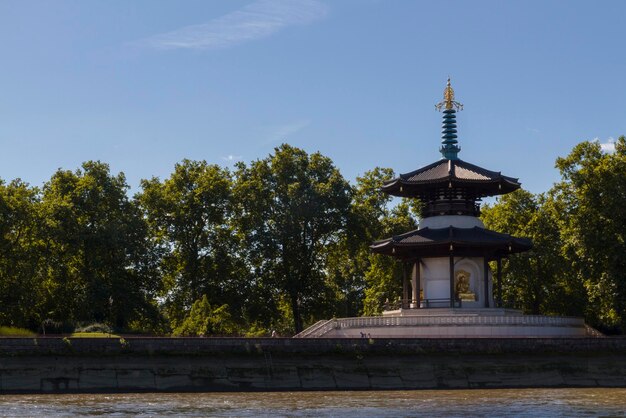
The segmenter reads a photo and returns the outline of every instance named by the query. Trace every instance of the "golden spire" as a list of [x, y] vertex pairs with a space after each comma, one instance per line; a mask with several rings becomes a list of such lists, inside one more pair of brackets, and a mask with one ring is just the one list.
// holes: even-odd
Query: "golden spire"
[[444, 91], [444, 100], [436, 105], [435, 106], [437, 110], [441, 111], [442, 109], [449, 110], [455, 109], [456, 110], [462, 110], [464, 105], [454, 100], [454, 91], [451, 86], [450, 77], [448, 77], [447, 83], [446, 87]]

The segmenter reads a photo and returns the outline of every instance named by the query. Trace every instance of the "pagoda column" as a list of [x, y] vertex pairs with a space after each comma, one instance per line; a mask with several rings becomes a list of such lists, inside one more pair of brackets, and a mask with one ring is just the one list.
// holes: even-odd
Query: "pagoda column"
[[410, 307], [418, 309], [421, 307], [420, 293], [421, 283], [421, 278], [420, 267], [421, 261], [419, 258], [414, 261], [412, 265], [411, 283], [412, 289], [411, 296], [411, 303]]
[[407, 270], [408, 264], [405, 262], [402, 263], [403, 281], [403, 294], [401, 304], [400, 308], [404, 309], [405, 308], [408, 300], [408, 289]]
[[497, 259], [497, 301], [498, 307], [502, 308], [503, 307], [502, 298], [502, 274], [501, 276], [502, 265], [501, 260], [502, 262], [502, 257], [499, 256]]
[[484, 260], [483, 266], [484, 272], [484, 307], [487, 308], [489, 307], [489, 297], [490, 299], [489, 290], [488, 276], [489, 268], [488, 259], [486, 256], [482, 259]]
[[455, 295], [454, 282], [454, 260], [453, 247], [454, 246], [450, 245], [449, 262], [449, 270], [450, 278], [449, 276], [450, 284], [450, 307], [454, 309], [454, 299]]

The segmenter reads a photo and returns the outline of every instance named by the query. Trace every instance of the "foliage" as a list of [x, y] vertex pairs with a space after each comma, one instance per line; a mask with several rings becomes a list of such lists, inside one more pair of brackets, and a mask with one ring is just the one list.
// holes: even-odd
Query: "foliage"
[[230, 225], [232, 184], [229, 172], [215, 165], [210, 165], [203, 161], [183, 160], [175, 169], [171, 176], [163, 182], [156, 178], [142, 181], [142, 192], [136, 197], [143, 208], [153, 236], [161, 251], [159, 269], [162, 274], [161, 296], [165, 313], [173, 328], [178, 328], [190, 310], [193, 303], [204, 295], [212, 303], [217, 303], [221, 300], [229, 300], [232, 310], [241, 308], [236, 298], [242, 291], [241, 273], [237, 264], [237, 244]]
[[[124, 173], [112, 174], [105, 163], [89, 161], [76, 171], [59, 170], [39, 189], [18, 180], [0, 183], [0, 321], [15, 330], [32, 329], [46, 334], [71, 333], [93, 337], [99, 332], [108, 337], [109, 331], [187, 335], [288, 335], [324, 318], [380, 314], [385, 302], [396, 300], [401, 294], [402, 265], [392, 258], [371, 254], [371, 242], [415, 229], [420, 202], [412, 200], [394, 200], [379, 190], [384, 181], [395, 176], [391, 169], [376, 168], [361, 175], [351, 187], [328, 157], [282, 144], [267, 158], [236, 166], [235, 172], [201, 161], [182, 160], [167, 179], [142, 180], [140, 193], [130, 199]], [[626, 328], [626, 210], [626, 139], [617, 139], [614, 153], [604, 153], [597, 142], [581, 142], [566, 156], [556, 161], [562, 180], [546, 193], [535, 195], [523, 190], [502, 196], [495, 204], [483, 206], [482, 219], [488, 228], [533, 240], [533, 251], [510, 257], [502, 263], [504, 303], [531, 313], [583, 316], [589, 323], [607, 332], [623, 332]]]
[[271, 336], [271, 331], [266, 328], [262, 324], [258, 322], [253, 322], [248, 328], [245, 332], [244, 336], [247, 337], [266, 337]]
[[86, 162], [75, 172], [58, 170], [44, 186], [41, 202], [42, 217], [45, 221], [41, 235], [45, 245], [41, 254], [46, 261], [39, 264], [44, 270], [41, 277], [46, 295], [44, 299], [43, 309], [47, 317], [58, 320], [79, 322], [106, 321], [119, 328], [123, 328], [137, 315], [151, 310], [150, 300], [159, 284], [153, 273], [154, 258], [146, 224], [137, 205], [127, 197], [128, 186], [122, 173], [115, 176], [110, 174], [108, 165], [98, 162]]
[[31, 337], [36, 334], [27, 329], [16, 327], [0, 326], [0, 336], [7, 337]]
[[179, 336], [195, 336], [226, 335], [231, 334], [235, 331], [236, 327], [229, 312], [229, 308], [226, 303], [216, 308], [211, 306], [206, 295], [203, 295], [202, 298], [194, 302], [189, 313], [186, 318], [182, 321], [181, 325], [174, 330], [174, 335]]
[[607, 332], [622, 332], [626, 327], [626, 260], [623, 256], [626, 252], [624, 238], [626, 231], [626, 140], [622, 136], [615, 142], [615, 153], [604, 153], [598, 142], [583, 142], [577, 145], [567, 157], [557, 159], [556, 165], [562, 176], [561, 181], [545, 194], [534, 196], [522, 190], [502, 197], [497, 204], [483, 209], [483, 219], [487, 227], [500, 231], [531, 238], [535, 244], [532, 252], [511, 258], [503, 267], [505, 301], [509, 304], [533, 313], [554, 313], [567, 315], [584, 316], [589, 323]]
[[371, 268], [371, 252], [369, 246], [373, 241], [384, 237], [383, 223], [389, 216], [388, 206], [392, 197], [380, 192], [380, 188], [385, 180], [393, 178], [393, 170], [383, 168], [376, 168], [356, 178], [356, 184], [352, 189], [352, 199], [346, 225], [346, 233], [341, 236], [339, 240], [330, 247], [328, 253], [328, 270], [331, 280], [337, 288], [337, 301], [336, 316], [343, 317], [360, 316], [363, 312], [363, 305], [367, 284], [366, 274]]
[[626, 245], [626, 213], [624, 209], [626, 200], [626, 139], [622, 136], [615, 143], [615, 153], [603, 153], [598, 142], [584, 142], [577, 145], [567, 157], [557, 159], [556, 165], [562, 176], [562, 181], [555, 186], [552, 192], [561, 214], [560, 226], [564, 244], [563, 252], [572, 265], [572, 273], [576, 281], [583, 284], [588, 302], [585, 309], [586, 317], [594, 324], [607, 330], [622, 331], [626, 329]]
[[[402, 287], [403, 267], [402, 263], [390, 257], [374, 254], [369, 254], [370, 266], [365, 277], [367, 285], [365, 292], [364, 305], [364, 315], [376, 315], [381, 313], [385, 304], [398, 299], [402, 293]], [[413, 216], [412, 205], [406, 200], [403, 201], [391, 209], [381, 223], [383, 237], [389, 237], [410, 231], [417, 228], [417, 222]]]
[[542, 195], [534, 195], [522, 189], [503, 196], [492, 206], [486, 205], [482, 210], [482, 218], [487, 228], [517, 236], [530, 238], [534, 243], [531, 251], [512, 256], [502, 261], [503, 299], [505, 306], [518, 308], [530, 314], [550, 313], [559, 314], [577, 314], [569, 309], [573, 305], [564, 302], [574, 297], [574, 290], [568, 282], [565, 267], [565, 261], [561, 253], [562, 244], [553, 206], [553, 202]]
[[40, 235], [42, 220], [40, 213], [40, 200], [39, 191], [18, 179], [6, 184], [0, 182], [0, 322], [14, 326], [34, 328], [41, 320], [39, 309], [41, 305], [43, 296], [39, 276], [43, 259], [42, 249], [43, 245]]
[[277, 310], [280, 299], [286, 301], [290, 306], [294, 332], [302, 331], [304, 323], [331, 311], [335, 290], [325, 274], [328, 262], [328, 248], [337, 243], [345, 232], [350, 204], [350, 187], [329, 159], [318, 153], [309, 155], [302, 150], [284, 144], [275, 149], [275, 153], [265, 159], [252, 162], [249, 167], [240, 162], [235, 173], [234, 201], [236, 205], [235, 218], [238, 232], [246, 241], [245, 257], [251, 273], [251, 280], [270, 310]]

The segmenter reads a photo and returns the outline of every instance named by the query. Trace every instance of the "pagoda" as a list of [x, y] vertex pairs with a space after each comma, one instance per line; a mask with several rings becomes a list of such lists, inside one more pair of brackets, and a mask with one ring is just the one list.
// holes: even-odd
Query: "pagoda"
[[[488, 308], [502, 305], [500, 268], [502, 258], [531, 249], [533, 244], [529, 239], [516, 237], [487, 229], [479, 218], [481, 198], [506, 194], [521, 188], [518, 180], [461, 160], [458, 155], [460, 151], [457, 133], [456, 113], [463, 106], [455, 100], [454, 91], [448, 78], [443, 101], [435, 106], [443, 112], [441, 151], [442, 159], [383, 183], [382, 191], [393, 196], [418, 199], [421, 203], [421, 221], [417, 230], [375, 242], [371, 246], [372, 252], [395, 257], [404, 264], [403, 291], [401, 309], [415, 309], [435, 307], [466, 308]], [[498, 263], [497, 298], [494, 305], [492, 277], [489, 266], [490, 260]], [[409, 299], [407, 272], [411, 275], [411, 295]]]
[[[503, 308], [502, 300], [501, 260], [514, 254], [530, 250], [533, 244], [529, 239], [512, 236], [487, 229], [479, 218], [481, 200], [486, 197], [506, 194], [521, 188], [518, 180], [464, 161], [459, 158], [456, 113], [463, 106], [455, 100], [454, 92], [448, 78], [443, 101], [435, 107], [443, 113], [443, 120], [441, 148], [442, 159], [383, 183], [382, 192], [393, 196], [418, 199], [421, 205], [421, 218], [418, 229], [375, 242], [371, 246], [372, 252], [395, 257], [403, 264], [403, 293], [399, 300], [390, 302], [380, 316], [327, 319], [320, 321], [298, 334], [296, 338], [442, 338], [580, 337], [601, 335], [578, 318], [535, 315], [526, 315], [518, 310]], [[497, 263], [494, 301], [494, 279], [489, 262]]]

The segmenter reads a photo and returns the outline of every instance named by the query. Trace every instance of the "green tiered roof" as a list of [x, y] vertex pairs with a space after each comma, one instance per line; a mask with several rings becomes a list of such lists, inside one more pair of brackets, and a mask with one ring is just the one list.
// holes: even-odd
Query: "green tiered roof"
[[442, 159], [429, 165], [399, 176], [383, 184], [382, 191], [388, 194], [401, 197], [418, 198], [424, 205], [422, 217], [441, 215], [464, 215], [479, 216], [479, 211], [478, 201], [485, 197], [506, 194], [520, 188], [520, 184], [516, 178], [505, 176], [498, 172], [488, 170], [461, 160], [458, 156], [461, 149], [458, 144], [456, 117], [457, 110], [462, 110], [463, 105], [455, 100], [449, 77], [444, 92], [444, 100], [436, 105], [437, 109], [443, 112], [442, 134], [441, 149]]
[[401, 197], [413, 197], [428, 201], [431, 191], [443, 188], [460, 188], [471, 189], [476, 198], [506, 194], [518, 189], [521, 185], [516, 178], [505, 176], [499, 172], [491, 171], [469, 163], [457, 158], [458, 159], [443, 159], [426, 166], [400, 176], [384, 183], [381, 190], [388, 194]]
[[[426, 166], [400, 176], [384, 183], [381, 190], [390, 195], [420, 199], [422, 206], [422, 218], [445, 215], [479, 216], [480, 210], [478, 203], [483, 197], [506, 194], [521, 187], [517, 179], [468, 163], [458, 158], [459, 149], [457, 137], [456, 111], [462, 109], [462, 105], [454, 100], [454, 92], [448, 79], [443, 101], [435, 106], [439, 110], [443, 110], [442, 144], [440, 150], [444, 158]], [[532, 249], [532, 242], [528, 239], [515, 237], [479, 227], [463, 228], [451, 226], [440, 228], [423, 228], [383, 240], [374, 242], [370, 247], [373, 252], [392, 256], [402, 259], [409, 259], [417, 257], [438, 257], [447, 255], [454, 251], [454, 255], [467, 256], [477, 256], [492, 259]]]

